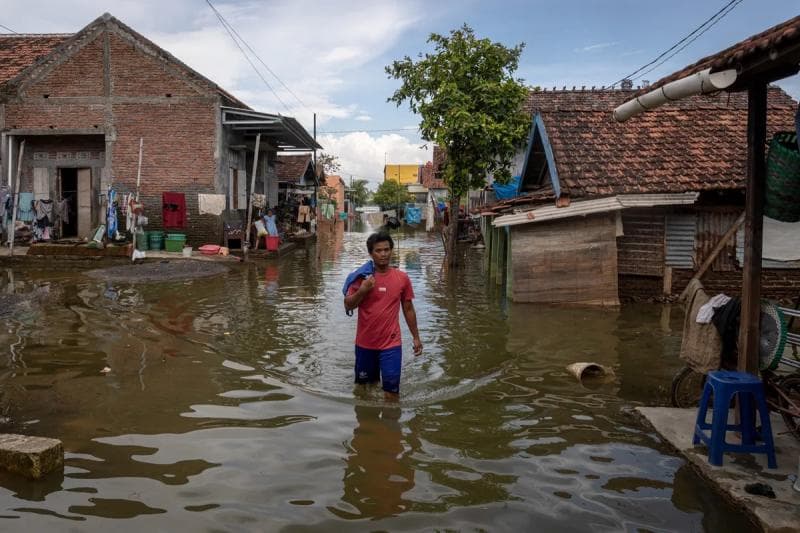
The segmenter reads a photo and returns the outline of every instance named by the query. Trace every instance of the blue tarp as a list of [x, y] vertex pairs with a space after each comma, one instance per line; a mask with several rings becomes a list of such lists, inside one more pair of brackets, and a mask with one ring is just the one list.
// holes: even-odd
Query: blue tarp
[[407, 224], [420, 224], [422, 217], [422, 212], [420, 207], [410, 206], [405, 207], [405, 218]]
[[495, 182], [493, 185], [495, 193], [495, 198], [499, 200], [513, 198], [519, 195], [519, 191], [521, 179], [521, 176], [513, 176], [511, 180], [507, 184], [503, 185]]

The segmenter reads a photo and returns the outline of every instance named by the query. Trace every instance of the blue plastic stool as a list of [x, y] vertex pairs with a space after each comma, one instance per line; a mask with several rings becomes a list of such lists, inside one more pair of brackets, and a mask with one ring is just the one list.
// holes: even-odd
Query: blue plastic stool
[[[701, 441], [709, 447], [709, 463], [716, 466], [723, 466], [723, 452], [766, 453], [768, 461], [768, 467], [772, 469], [777, 468], [773, 439], [768, 408], [765, 399], [763, 384], [759, 378], [748, 373], [721, 370], [709, 372], [698, 410], [693, 440], [693, 444], [697, 446]], [[729, 409], [732, 398], [738, 394], [739, 406], [740, 424], [727, 424]], [[726, 431], [737, 431], [741, 433], [741, 444], [726, 443]], [[753, 399], [762, 425], [760, 432], [756, 430]], [[713, 403], [712, 423], [705, 422], [710, 399]], [[757, 435], [763, 444], [755, 444]], [[710, 436], [705, 432], [710, 429]]]

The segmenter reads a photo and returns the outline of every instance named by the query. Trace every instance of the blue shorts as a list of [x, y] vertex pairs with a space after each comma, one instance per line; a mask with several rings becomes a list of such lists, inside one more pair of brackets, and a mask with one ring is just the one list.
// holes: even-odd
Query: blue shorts
[[355, 382], [360, 384], [382, 382], [383, 391], [399, 394], [399, 387], [402, 359], [402, 347], [398, 346], [381, 350], [363, 348], [355, 345]]

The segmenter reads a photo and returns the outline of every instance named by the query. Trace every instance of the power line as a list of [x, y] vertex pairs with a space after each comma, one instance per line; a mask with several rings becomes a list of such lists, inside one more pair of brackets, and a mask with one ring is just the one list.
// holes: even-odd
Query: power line
[[247, 61], [262, 81], [275, 96], [277, 100], [281, 103], [288, 112], [289, 108], [261, 73], [244, 50], [237, 40], [228, 24], [218, 11], [214, 7], [210, 0], [206, 0], [206, 1], [216, 15], [218, 19], [230, 36]]
[[[646, 71], [639, 74], [639, 76], [645, 75], [651, 72], [670, 59], [679, 53], [687, 47], [698, 38], [713, 27], [714, 25], [722, 19], [722, 16], [713, 22], [702, 31], [686, 43], [680, 48]], [[729, 12], [737, 6], [742, 0], [738, 0], [737, 4], [730, 8]]]
[[0, 28], [2, 28], [14, 34], [18, 34], [19, 33], [15, 31], [4, 25], [0, 24]]
[[364, 129], [342, 130], [331, 130], [327, 131], [319, 130], [318, 133], [323, 134], [355, 133], [362, 132], [368, 133], [385, 132], [410, 131], [419, 131], [419, 128], [413, 127], [415, 128], [402, 128], [380, 129]]
[[272, 76], [309, 112], [313, 112], [281, 79], [259, 56], [248, 43], [224, 17], [220, 14], [209, 0], [206, 0], [209, 5], [218, 17], [225, 21], [225, 22], [230, 28], [236, 36]]
[[[610, 85], [612, 88], [619, 83], [626, 79], [632, 79], [636, 74], [643, 75], [652, 70], [681, 51], [685, 48], [714, 25], [742, 2], [744, 0], [730, 0], [728, 3], [688, 34], [648, 63]], [[663, 61], [651, 69], [643, 73], [642, 71], [653, 65], [691, 38], [691, 40]]]

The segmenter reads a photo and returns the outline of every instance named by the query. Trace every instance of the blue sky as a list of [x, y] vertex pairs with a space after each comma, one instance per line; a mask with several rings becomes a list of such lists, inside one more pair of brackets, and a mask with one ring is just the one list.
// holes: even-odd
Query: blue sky
[[[375, 183], [380, 180], [385, 158], [392, 162], [423, 162], [431, 158], [415, 131], [377, 132], [373, 130], [414, 128], [419, 120], [406, 110], [385, 102], [398, 83], [387, 78], [383, 68], [393, 60], [427, 50], [426, 39], [431, 32], [446, 33], [466, 22], [480, 35], [510, 45], [526, 42], [518, 74], [527, 84], [547, 87], [607, 85], [650, 61], [726, 4], [726, 0], [675, 0], [669, 2], [614, 0], [459, 1], [427, 2], [416, 0], [397, 1], [211, 0], [291, 92], [253, 59], [278, 96], [266, 88], [203, 0], [59, 0], [0, 0], [0, 24], [22, 33], [75, 32], [105, 11], [114, 15], [259, 110], [294, 115], [310, 129], [313, 110], [317, 112], [320, 131], [359, 130], [351, 133], [319, 135], [323, 146], [342, 159], [344, 176], [364, 177]], [[731, 13], [679, 54], [644, 77], [652, 82], [699, 59], [800, 13], [800, 0], [744, 0]], [[800, 83], [796, 76], [780, 83], [794, 98], [800, 97]]]

